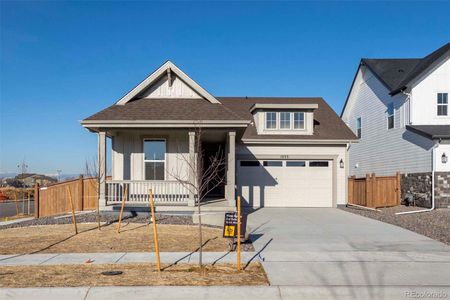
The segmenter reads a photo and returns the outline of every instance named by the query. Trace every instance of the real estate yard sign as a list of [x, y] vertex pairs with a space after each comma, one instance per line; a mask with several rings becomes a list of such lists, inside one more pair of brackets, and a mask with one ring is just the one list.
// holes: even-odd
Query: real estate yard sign
[[[235, 212], [226, 212], [225, 215], [223, 231], [223, 237], [228, 238], [237, 238], [237, 213]], [[245, 238], [245, 232], [247, 220], [247, 215], [241, 215], [241, 238]]]

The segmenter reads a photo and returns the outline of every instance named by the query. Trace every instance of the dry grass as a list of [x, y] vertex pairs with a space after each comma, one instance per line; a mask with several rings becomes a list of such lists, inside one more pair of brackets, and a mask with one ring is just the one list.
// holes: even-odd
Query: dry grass
[[[74, 236], [74, 226], [70, 224], [62, 225], [52, 225], [16, 228], [0, 230], [0, 254], [47, 253], [117, 252], [154, 252], [154, 247], [152, 227], [147, 224], [125, 223], [122, 227], [120, 235], [116, 233], [116, 224], [101, 227], [100, 232], [95, 224], [78, 224], [79, 234]], [[158, 232], [160, 251], [165, 252], [188, 252], [195, 251], [198, 247], [198, 231], [197, 226], [187, 225], [158, 225]], [[222, 229], [203, 227], [204, 251], [228, 251], [228, 240], [222, 237]]]
[[[0, 287], [54, 287], [99, 286], [149, 286], [170, 285], [193, 286], [230, 285], [268, 285], [268, 281], [262, 266], [258, 263], [252, 263], [243, 271], [237, 272], [235, 265], [227, 264], [212, 266], [205, 266], [203, 270], [196, 266], [185, 264], [171, 266], [160, 273], [156, 271], [154, 264], [127, 264], [81, 265], [23, 266], [0, 267]], [[123, 271], [123, 274], [115, 276], [105, 276], [100, 273], [111, 270]]]

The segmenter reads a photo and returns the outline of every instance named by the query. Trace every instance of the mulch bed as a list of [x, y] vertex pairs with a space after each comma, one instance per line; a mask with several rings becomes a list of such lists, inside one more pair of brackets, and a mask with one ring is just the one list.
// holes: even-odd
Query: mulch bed
[[428, 237], [450, 245], [450, 209], [436, 209], [432, 211], [419, 213], [415, 214], [397, 215], [394, 213], [405, 211], [418, 210], [424, 208], [399, 206], [387, 208], [381, 208], [379, 212], [367, 210], [348, 206], [350, 207], [341, 208], [346, 211], [374, 219], [401, 227]]
[[[96, 286], [152, 286], [171, 285], [184, 286], [243, 285], [269, 285], [268, 279], [260, 263], [252, 263], [239, 273], [234, 264], [206, 265], [201, 269], [196, 265], [181, 264], [173, 265], [162, 265], [163, 271], [158, 272], [154, 264], [123, 264], [119, 265], [109, 264], [94, 265], [90, 264], [79, 265], [29, 266], [14, 266], [0, 267], [0, 287], [20, 288], [29, 287], [59, 287]], [[120, 275], [111, 276], [101, 275], [105, 271], [123, 271]]]

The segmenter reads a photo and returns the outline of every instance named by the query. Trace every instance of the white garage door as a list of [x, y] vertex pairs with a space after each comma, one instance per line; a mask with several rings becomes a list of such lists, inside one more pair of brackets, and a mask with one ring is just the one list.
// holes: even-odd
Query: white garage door
[[332, 207], [332, 161], [324, 160], [239, 160], [237, 168], [237, 192], [243, 200], [243, 205], [255, 207], [265, 206], [266, 207]]

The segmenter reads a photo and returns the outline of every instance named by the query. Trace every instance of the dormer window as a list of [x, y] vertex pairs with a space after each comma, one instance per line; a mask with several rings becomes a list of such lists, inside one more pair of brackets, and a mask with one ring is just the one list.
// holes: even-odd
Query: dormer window
[[275, 112], [266, 112], [266, 129], [276, 129], [277, 127], [277, 113]]
[[280, 129], [291, 129], [291, 112], [280, 112]]
[[305, 112], [281, 111], [283, 112], [265, 112], [265, 129], [274, 130], [303, 130], [306, 128], [305, 121]]

